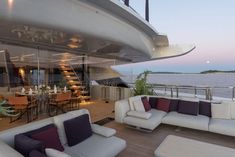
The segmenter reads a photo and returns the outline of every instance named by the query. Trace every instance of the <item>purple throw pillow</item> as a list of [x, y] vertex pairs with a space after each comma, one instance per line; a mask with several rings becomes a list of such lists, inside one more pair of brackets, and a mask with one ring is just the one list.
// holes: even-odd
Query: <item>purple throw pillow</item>
[[149, 103], [151, 107], [151, 108], [155, 108], [156, 110], [157, 102], [158, 102], [158, 98], [156, 97], [149, 97]]
[[178, 112], [183, 114], [196, 115], [194, 116], [198, 115], [199, 111], [199, 102], [195, 102], [191, 101], [180, 100], [178, 106]]
[[64, 149], [60, 141], [59, 136], [57, 130], [57, 128], [56, 127], [52, 127], [45, 130], [31, 135], [32, 138], [38, 140], [38, 141], [42, 141], [46, 149], [47, 148], [52, 148], [60, 151], [64, 151]]
[[43, 152], [44, 150], [44, 146], [42, 142], [31, 138], [23, 134], [17, 134], [19, 135], [15, 135], [14, 140], [15, 149], [20, 153], [26, 157], [28, 157], [30, 152], [33, 150], [37, 150]]
[[177, 111], [178, 110], [178, 106], [179, 100], [177, 99], [170, 99], [170, 106], [169, 111]]
[[73, 146], [85, 140], [91, 136], [92, 136], [92, 131], [89, 119], [89, 115], [88, 114], [84, 114], [84, 115], [79, 116], [75, 118], [65, 121], [64, 122], [64, 127], [68, 143], [68, 146]]
[[29, 153], [29, 157], [46, 157], [46, 155], [37, 150], [33, 150]]
[[211, 102], [201, 101], [199, 101], [199, 113], [200, 115], [204, 115], [210, 117], [211, 117]]
[[151, 107], [147, 98], [148, 97], [142, 97], [141, 99], [144, 106], [146, 112], [152, 109], [151, 108]]

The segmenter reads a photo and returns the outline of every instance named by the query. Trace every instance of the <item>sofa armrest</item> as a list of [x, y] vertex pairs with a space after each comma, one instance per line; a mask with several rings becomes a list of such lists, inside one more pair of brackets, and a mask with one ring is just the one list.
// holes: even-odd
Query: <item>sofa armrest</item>
[[102, 126], [95, 124], [91, 124], [92, 130], [93, 132], [99, 135], [106, 137], [110, 137], [116, 134], [116, 130]]
[[127, 112], [127, 115], [133, 117], [144, 119], [146, 119], [146, 120], [150, 118], [152, 115], [151, 113], [145, 112], [134, 111], [131, 111]]
[[115, 104], [115, 121], [119, 123], [123, 123], [123, 119], [127, 116], [127, 112], [130, 111], [130, 107], [129, 102], [128, 100], [118, 100], [120, 101], [116, 101]]
[[0, 156], [3, 157], [3, 156], [6, 157], [23, 157], [23, 155], [22, 155], [18, 152], [8, 145], [1, 141], [0, 142]]

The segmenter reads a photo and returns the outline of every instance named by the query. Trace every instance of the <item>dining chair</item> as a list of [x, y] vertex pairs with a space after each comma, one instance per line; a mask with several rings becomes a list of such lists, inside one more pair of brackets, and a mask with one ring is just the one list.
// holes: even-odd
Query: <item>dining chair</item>
[[[10, 96], [12, 97], [8, 97], [8, 104], [12, 106], [12, 107], [15, 111], [20, 113], [18, 117], [15, 119], [14, 120], [12, 116], [10, 119], [10, 123], [14, 122], [22, 118], [25, 113], [27, 117], [27, 123], [38, 118], [38, 107], [36, 103], [34, 102], [36, 101], [28, 101], [28, 97], [26, 96], [17, 97], [15, 96]], [[34, 112], [36, 113], [35, 117], [33, 118], [32, 119]]]
[[[66, 106], [67, 108], [71, 106], [68, 105], [71, 105], [71, 92], [67, 92], [65, 93], [60, 93], [55, 95], [54, 98], [51, 99], [48, 107], [48, 112], [49, 116], [53, 116], [58, 114], [58, 111], [62, 111], [60, 112], [64, 113], [66, 112], [66, 108], [65, 110]], [[55, 112], [53, 115], [53, 110], [52, 110], [54, 107]]]

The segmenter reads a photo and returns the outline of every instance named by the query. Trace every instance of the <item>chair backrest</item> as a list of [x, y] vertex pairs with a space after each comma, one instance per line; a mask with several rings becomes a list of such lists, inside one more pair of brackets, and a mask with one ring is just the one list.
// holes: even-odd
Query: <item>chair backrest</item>
[[64, 93], [58, 94], [56, 95], [56, 99], [54, 100], [59, 101], [64, 101], [72, 99], [71, 98], [71, 92], [66, 92], [68, 93]]
[[28, 105], [28, 101], [27, 96], [18, 97], [12, 96], [10, 97], [8, 97], [8, 103], [11, 105]]

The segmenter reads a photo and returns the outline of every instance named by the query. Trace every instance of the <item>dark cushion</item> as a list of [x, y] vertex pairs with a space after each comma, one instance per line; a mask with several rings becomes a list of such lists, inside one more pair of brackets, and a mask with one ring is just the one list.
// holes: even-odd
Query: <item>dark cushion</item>
[[29, 131], [25, 133], [23, 133], [27, 136], [31, 137], [32, 133], [33, 134], [39, 133], [46, 130], [50, 128], [57, 127], [53, 124], [48, 124], [50, 125], [47, 125], [43, 127], [33, 130]]
[[210, 117], [211, 117], [211, 102], [201, 101], [199, 101], [199, 113], [200, 115], [204, 115]]
[[33, 150], [37, 150], [43, 152], [44, 150], [44, 146], [42, 142], [31, 138], [23, 134], [19, 134], [14, 137], [14, 141], [15, 149], [20, 153], [26, 157], [28, 157], [30, 152]]
[[156, 108], [158, 98], [156, 97], [149, 97], [149, 103], [151, 107], [152, 108]]
[[198, 115], [199, 111], [199, 102], [188, 101], [184, 100], [180, 100], [178, 106], [178, 112], [180, 113], [192, 115]]
[[178, 107], [179, 99], [170, 99], [170, 106], [169, 111], [177, 111], [178, 109]]
[[85, 140], [91, 136], [92, 136], [92, 131], [89, 119], [89, 115], [88, 114], [84, 114], [84, 115], [79, 116], [75, 118], [65, 121], [64, 122], [64, 127], [68, 143], [68, 146], [73, 146]]
[[29, 157], [46, 157], [46, 155], [37, 150], [33, 150], [29, 153]]
[[60, 141], [59, 136], [57, 130], [58, 129], [54, 126], [55, 127], [51, 127], [46, 130], [44, 130], [40, 132], [35, 133], [31, 135], [32, 138], [37, 140], [42, 141], [46, 149], [47, 148], [52, 148], [60, 151], [64, 151], [64, 149]]
[[141, 99], [144, 106], [146, 112], [152, 109], [151, 108], [151, 107], [147, 98], [148, 97], [142, 97]]
[[170, 104], [171, 101], [168, 99], [163, 98], [159, 98], [157, 102], [157, 104], [156, 108], [159, 110], [166, 111], [164, 112], [169, 112]]

